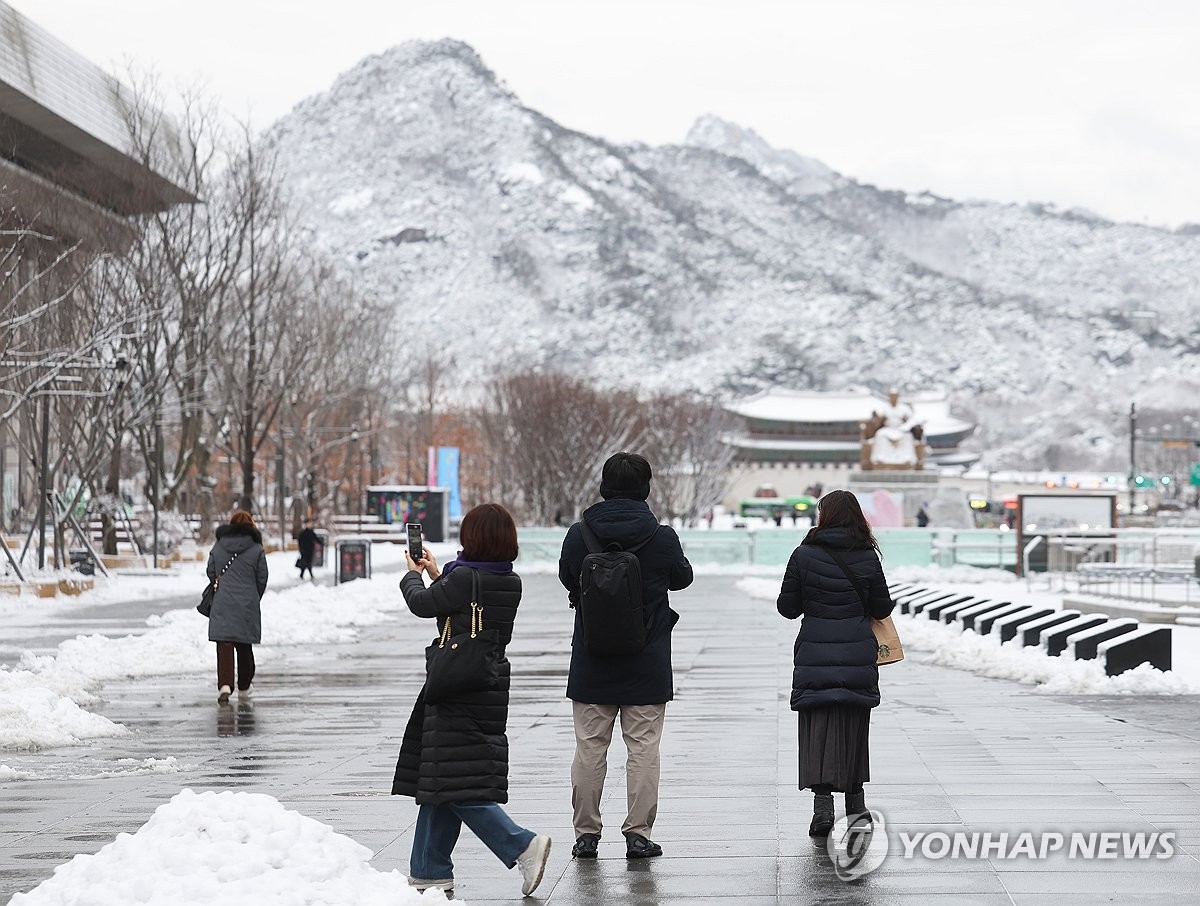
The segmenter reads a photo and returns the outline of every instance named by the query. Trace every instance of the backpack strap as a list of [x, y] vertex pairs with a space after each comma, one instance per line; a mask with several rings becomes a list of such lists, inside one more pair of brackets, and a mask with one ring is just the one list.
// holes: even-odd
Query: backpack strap
[[612, 542], [606, 547], [585, 520], [581, 519], [579, 523], [584, 542], [590, 553], [600, 553], [612, 548], [635, 554], [648, 544], [655, 537], [660, 526], [656, 526], [655, 530], [644, 540], [638, 544], [624, 549], [617, 542]]
[[836, 551], [830, 548], [824, 548], [841, 570], [854, 589], [858, 596], [862, 605], [865, 614], [870, 617], [867, 605], [867, 596], [852, 575], [843, 557]]

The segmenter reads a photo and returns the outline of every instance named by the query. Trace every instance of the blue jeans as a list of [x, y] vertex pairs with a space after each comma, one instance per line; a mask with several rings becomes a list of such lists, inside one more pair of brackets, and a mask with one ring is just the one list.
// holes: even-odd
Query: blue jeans
[[495, 801], [466, 801], [450, 803], [420, 805], [410, 861], [410, 877], [427, 880], [444, 880], [453, 878], [452, 852], [464, 823], [509, 869], [515, 866], [518, 857], [534, 839], [534, 833], [517, 825]]

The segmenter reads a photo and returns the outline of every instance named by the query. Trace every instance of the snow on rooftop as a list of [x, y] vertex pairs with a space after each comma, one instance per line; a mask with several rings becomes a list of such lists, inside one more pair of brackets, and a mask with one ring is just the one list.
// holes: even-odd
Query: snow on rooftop
[[[852, 389], [840, 391], [802, 391], [783, 388], [772, 388], [731, 404], [727, 408], [734, 413], [750, 419], [800, 423], [863, 422], [887, 404], [887, 400], [865, 389]], [[935, 436], [972, 431], [974, 424], [950, 416], [950, 400], [942, 391], [927, 391], [913, 394], [901, 394], [901, 402], [911, 405], [919, 421], [923, 424], [928, 435]]]

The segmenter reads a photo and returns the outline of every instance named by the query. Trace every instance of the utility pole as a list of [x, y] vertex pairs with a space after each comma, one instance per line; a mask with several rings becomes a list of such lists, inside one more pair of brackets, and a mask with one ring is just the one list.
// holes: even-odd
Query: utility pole
[[1130, 424], [1130, 467], [1128, 479], [1128, 492], [1129, 498], [1128, 507], [1130, 519], [1135, 515], [1136, 463], [1136, 429], [1137, 419], [1135, 403], [1131, 403], [1129, 416]]

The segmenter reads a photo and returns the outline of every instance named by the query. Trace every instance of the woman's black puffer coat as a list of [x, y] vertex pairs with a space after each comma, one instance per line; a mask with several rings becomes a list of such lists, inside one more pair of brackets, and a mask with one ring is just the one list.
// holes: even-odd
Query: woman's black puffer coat
[[451, 635], [470, 632], [473, 572], [477, 571], [485, 630], [497, 629], [502, 649], [499, 664], [500, 681], [494, 689], [464, 695], [459, 700], [426, 705], [424, 687], [419, 694], [403, 737], [391, 793], [414, 797], [420, 805], [477, 800], [508, 802], [508, 743], [506, 734], [510, 681], [510, 664], [502, 650], [510, 640], [523, 586], [516, 573], [496, 574], [461, 566], [443, 574], [426, 589], [420, 573], [410, 570], [401, 581], [401, 589], [409, 609], [419, 617], [435, 618], [439, 629], [448, 615], [452, 621]]
[[890, 614], [893, 608], [880, 561], [874, 548], [854, 546], [849, 532], [839, 527], [817, 530], [795, 549], [787, 566], [777, 604], [778, 612], [789, 620], [804, 616], [795, 644], [791, 708], [797, 710], [832, 705], [876, 707], [881, 700], [878, 687], [877, 644], [859, 594], [827, 549], [836, 549], [867, 596], [871, 616], [879, 620]]

